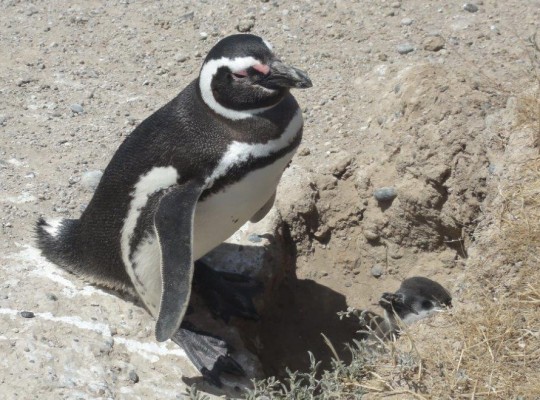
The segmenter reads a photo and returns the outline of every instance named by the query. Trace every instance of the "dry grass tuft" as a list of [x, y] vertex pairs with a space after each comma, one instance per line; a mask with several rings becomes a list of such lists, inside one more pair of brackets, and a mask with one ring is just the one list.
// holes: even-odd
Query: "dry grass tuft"
[[490, 239], [496, 241], [502, 256], [509, 262], [519, 262], [538, 263], [540, 256], [538, 252], [540, 240], [540, 157], [526, 159], [522, 164], [517, 166], [516, 173], [518, 180], [514, 182], [510, 182], [499, 189], [499, 204], [498, 216], [493, 218], [493, 223], [498, 235]]
[[540, 81], [539, 83], [539, 87], [535, 94], [521, 97], [518, 101], [518, 111], [516, 123], [518, 127], [524, 126], [531, 127], [534, 131], [535, 136], [534, 147], [539, 148], [540, 146]]
[[527, 40], [528, 47], [527, 52], [530, 63], [530, 68], [529, 72], [536, 86], [533, 94], [521, 96], [518, 100], [517, 108], [516, 125], [517, 128], [528, 127], [532, 128], [534, 132], [535, 138], [533, 145], [537, 148], [540, 148], [540, 43], [536, 33]]

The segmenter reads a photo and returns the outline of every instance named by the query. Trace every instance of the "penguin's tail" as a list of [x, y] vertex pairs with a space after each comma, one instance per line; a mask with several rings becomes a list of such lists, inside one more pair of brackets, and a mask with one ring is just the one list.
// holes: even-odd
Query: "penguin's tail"
[[74, 230], [78, 224], [80, 220], [70, 219], [58, 219], [46, 220], [40, 217], [36, 225], [36, 233], [37, 247], [41, 250], [43, 255], [50, 261], [58, 265], [71, 272], [75, 272], [75, 266], [77, 258], [74, 252], [75, 248], [72, 243]]

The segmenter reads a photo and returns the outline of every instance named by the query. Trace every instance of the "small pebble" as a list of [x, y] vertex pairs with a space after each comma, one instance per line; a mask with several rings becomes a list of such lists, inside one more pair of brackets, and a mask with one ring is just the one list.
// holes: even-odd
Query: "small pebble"
[[373, 265], [371, 269], [371, 273], [373, 277], [378, 278], [382, 276], [384, 271], [383, 272], [383, 268], [379, 265]]
[[500, 32], [498, 28], [496, 27], [498, 26], [492, 25], [490, 26], [490, 30], [494, 33], [498, 35], [500, 35]]
[[208, 37], [208, 33], [204, 32], [200, 32], [200, 39], [202, 40], [206, 40]]
[[396, 48], [399, 54], [403, 54], [401, 55], [407, 54], [414, 51], [415, 50], [413, 46], [410, 44], [401, 44], [396, 47]]
[[188, 60], [188, 56], [183, 54], [179, 53], [174, 58], [177, 62], [182, 63]]
[[47, 299], [51, 300], [52, 301], [57, 301], [58, 299], [58, 298], [55, 294], [51, 293], [47, 293], [46, 295]]
[[364, 230], [364, 235], [367, 240], [372, 241], [378, 240], [380, 236], [379, 235], [379, 234], [374, 231], [367, 229], [368, 230]]
[[387, 202], [392, 200], [397, 197], [397, 192], [395, 188], [393, 187], [383, 187], [376, 189], [373, 193], [373, 195], [377, 201], [382, 202]]
[[19, 87], [23, 86], [34, 81], [35, 80], [29, 77], [24, 77], [26, 78], [19, 78], [16, 83]]
[[73, 113], [80, 114], [84, 112], [84, 111], [83, 107], [79, 104], [72, 104], [70, 107], [70, 108]]
[[403, 18], [400, 23], [404, 26], [408, 26], [412, 25], [413, 21], [413, 19], [409, 18]]
[[139, 381], [139, 377], [137, 373], [133, 370], [132, 369], [129, 373], [129, 379], [134, 383], [138, 383]]
[[472, 3], [465, 3], [463, 6], [463, 10], [470, 12], [470, 13], [474, 13], [478, 11], [478, 6]]
[[434, 36], [426, 39], [424, 43], [424, 49], [428, 51], [431, 51], [435, 52], [439, 51], [444, 48], [444, 46], [445, 42], [443, 38], [439, 36]]
[[21, 317], [26, 318], [34, 318], [35, 316], [36, 315], [32, 312], [28, 311], [21, 311], [20, 313]]
[[250, 32], [254, 26], [256, 21], [252, 18], [247, 18], [239, 21], [237, 25], [236, 24], [236, 29], [240, 32]]
[[103, 174], [102, 171], [98, 170], [94, 170], [92, 171], [88, 171], [86, 172], [81, 176], [80, 183], [87, 188], [91, 190], [95, 190], [97, 187], [100, 181]]
[[311, 154], [309, 153], [311, 153], [309, 148], [305, 147], [301, 149], [300, 149], [298, 153], [299, 156], [307, 156]]
[[253, 243], [259, 243], [263, 240], [262, 239], [259, 235], [255, 234], [251, 234], [248, 236], [248, 240]]

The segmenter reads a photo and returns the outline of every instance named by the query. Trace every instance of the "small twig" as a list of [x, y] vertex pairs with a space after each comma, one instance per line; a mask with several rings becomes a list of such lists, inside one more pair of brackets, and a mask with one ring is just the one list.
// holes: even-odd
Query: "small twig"
[[492, 359], [492, 361], [496, 361], [495, 360], [491, 347], [489, 343], [489, 340], [485, 334], [484, 330], [480, 329], [481, 332], [485, 340], [483, 341], [486, 343], [487, 347]]
[[476, 380], [474, 385], [472, 394], [471, 396], [471, 400], [474, 400], [475, 399], [475, 395], [478, 383], [478, 380]]
[[332, 352], [336, 360], [336, 361], [341, 362], [341, 360], [337, 352], [334, 347], [330, 341], [327, 336], [322, 333], [321, 334], [322, 336], [324, 341], [329, 348]]

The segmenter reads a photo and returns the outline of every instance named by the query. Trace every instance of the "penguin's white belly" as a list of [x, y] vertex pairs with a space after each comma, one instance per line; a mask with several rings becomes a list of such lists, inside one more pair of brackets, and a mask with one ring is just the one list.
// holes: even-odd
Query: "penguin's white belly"
[[[197, 204], [195, 215], [194, 230], [193, 261], [197, 260], [228, 238], [266, 204], [273, 194], [284, 170], [294, 154], [294, 150], [275, 162], [265, 167], [250, 172], [239, 181], [226, 187], [221, 191], [210, 196]], [[160, 271], [161, 261], [159, 242], [153, 232], [143, 239], [133, 254], [133, 265], [130, 261], [127, 270], [137, 291], [152, 314], [156, 317], [159, 309], [162, 284]]]
[[227, 186], [223, 190], [208, 197], [197, 204], [194, 227], [193, 260], [198, 259], [220, 244], [235, 232], [258, 211], [264, 206], [274, 193], [283, 172], [295, 152], [292, 151], [268, 166], [250, 172], [239, 181]]

